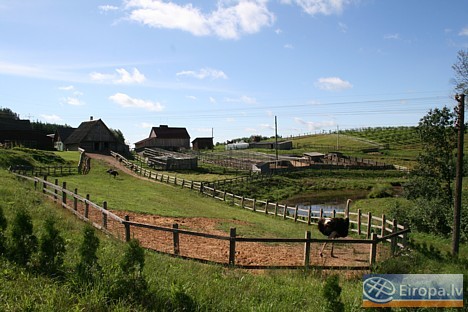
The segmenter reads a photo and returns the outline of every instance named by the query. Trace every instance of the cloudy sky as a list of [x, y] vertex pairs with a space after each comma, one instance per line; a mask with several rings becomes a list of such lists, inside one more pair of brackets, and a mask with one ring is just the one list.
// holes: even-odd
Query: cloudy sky
[[165, 124], [175, 127], [186, 127], [192, 139], [214, 135], [215, 142], [258, 134], [273, 137], [275, 115], [278, 119], [278, 134], [285, 136], [341, 129], [382, 126], [413, 126], [433, 107], [455, 106], [452, 77], [458, 51], [468, 49], [468, 2], [464, 0], [241, 0], [197, 1], [117, 0], [87, 1], [79, 0], [0, 0], [0, 107], [10, 108], [22, 118], [69, 125], [75, 127], [92, 116], [101, 119], [111, 128], [120, 129], [130, 144], [148, 137], [151, 127]]

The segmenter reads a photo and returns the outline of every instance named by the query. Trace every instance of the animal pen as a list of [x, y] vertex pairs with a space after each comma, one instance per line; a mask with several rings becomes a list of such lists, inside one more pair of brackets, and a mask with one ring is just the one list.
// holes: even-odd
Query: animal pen
[[[155, 224], [141, 221], [139, 215], [116, 210], [111, 211], [106, 202], [99, 204], [91, 201], [89, 194], [83, 196], [78, 193], [78, 189], [68, 190], [65, 181], [60, 186], [57, 178], [53, 183], [44, 178], [32, 177], [12, 171], [18, 177], [34, 182], [34, 187], [83, 220], [90, 222], [93, 226], [118, 239], [128, 241], [132, 238], [137, 238], [143, 247], [158, 252], [181, 258], [239, 268], [254, 269], [289, 269], [310, 268], [366, 270], [375, 264], [380, 256], [384, 256], [388, 249], [393, 255], [398, 249], [406, 246], [408, 229], [398, 224], [396, 220], [386, 220], [385, 216], [379, 217], [372, 216], [371, 213], [349, 212], [351, 231], [365, 235], [365, 238], [353, 239], [337, 239], [333, 240], [338, 258], [322, 258], [317, 256], [318, 245], [331, 240], [324, 238], [311, 237], [311, 231], [306, 231], [303, 238], [255, 238], [238, 235], [236, 228], [231, 228], [229, 234], [216, 234], [189, 230], [180, 228], [178, 223]], [[323, 211], [305, 210], [295, 207], [240, 197], [217, 189], [213, 186], [209, 187], [200, 182], [188, 181], [149, 171], [133, 164], [134, 170], [141, 170], [141, 174], [148, 178], [201, 192], [206, 195], [255, 212], [272, 215], [297, 222], [304, 222], [310, 225], [323, 215]], [[390, 242], [390, 248], [382, 248], [384, 242]], [[132, 164], [124, 159], [120, 159], [127, 165]], [[333, 211], [333, 215], [341, 213]], [[117, 158], [122, 156], [114, 154]], [[341, 263], [346, 259], [346, 264]]]

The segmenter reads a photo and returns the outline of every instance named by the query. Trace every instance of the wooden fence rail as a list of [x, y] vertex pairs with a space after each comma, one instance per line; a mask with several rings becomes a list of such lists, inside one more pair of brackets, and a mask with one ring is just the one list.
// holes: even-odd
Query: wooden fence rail
[[[391, 242], [392, 252], [396, 251], [397, 241], [408, 233], [410, 229], [399, 229], [395, 223], [391, 234], [379, 238], [376, 233], [372, 233], [370, 239], [333, 239], [334, 244], [369, 244], [369, 256], [368, 265], [353, 266], [351, 267], [315, 265], [311, 263], [311, 252], [310, 243], [323, 243], [331, 240], [324, 238], [312, 238], [309, 230], [305, 232], [305, 238], [250, 238], [237, 236], [235, 228], [231, 228], [229, 236], [224, 236], [181, 229], [174, 223], [172, 228], [165, 227], [131, 221], [128, 215], [122, 218], [109, 211], [105, 201], [101, 206], [91, 201], [88, 193], [85, 197], [78, 194], [78, 189], [68, 190], [65, 181], [60, 187], [57, 178], [54, 183], [47, 181], [47, 178], [32, 177], [13, 172], [11, 172], [20, 178], [32, 181], [36, 190], [39, 189], [47, 196], [55, 201], [60, 201], [62, 207], [67, 209], [81, 219], [89, 222], [97, 228], [119, 239], [129, 241], [132, 236], [132, 228], [144, 228], [154, 231], [172, 233], [172, 252], [162, 252], [175, 256], [206, 262], [241, 268], [258, 269], [278, 268], [293, 269], [302, 268], [349, 269], [360, 270], [367, 269], [376, 263], [377, 245], [382, 242], [387, 240]], [[236, 243], [289, 243], [304, 244], [303, 264], [290, 266], [273, 265], [245, 265], [236, 263]], [[185, 235], [225, 241], [229, 243], [227, 261], [221, 262], [193, 256], [182, 256], [180, 235]], [[108, 224], [112, 222], [112, 227]]]
[[47, 176], [51, 175], [56, 176], [60, 176], [76, 174], [78, 173], [78, 167], [72, 166], [30, 166], [18, 165], [16, 166], [12, 166], [8, 169], [12, 172], [19, 173], [24, 175], [28, 174], [32, 176]]
[[[344, 212], [334, 210], [329, 214], [325, 214], [323, 210], [312, 210], [308, 207], [294, 206], [290, 206], [283, 204], [248, 198], [227, 192], [221, 188], [216, 188], [224, 182], [196, 182], [183, 179], [157, 172], [149, 170], [129, 161], [124, 157], [117, 153], [111, 152], [112, 155], [127, 167], [143, 176], [156, 181], [176, 185], [194, 190], [208, 196], [248, 210], [278, 217], [308, 224], [316, 224], [320, 218], [327, 217], [344, 216]], [[390, 233], [406, 229], [404, 225], [398, 224], [397, 220], [387, 220], [385, 214], [380, 217], [374, 216], [369, 212], [364, 214], [359, 208], [357, 212], [349, 212], [350, 224], [351, 224], [350, 231], [357, 233], [359, 235], [366, 235], [368, 240], [374, 232], [379, 237], [384, 237], [388, 231]], [[406, 247], [406, 232], [398, 234], [399, 240], [397, 245], [401, 248]]]

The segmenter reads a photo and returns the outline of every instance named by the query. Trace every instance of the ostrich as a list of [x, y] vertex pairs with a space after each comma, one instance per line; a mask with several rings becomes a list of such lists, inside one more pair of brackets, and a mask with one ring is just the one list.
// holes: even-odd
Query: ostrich
[[[348, 235], [349, 225], [349, 205], [352, 200], [348, 198], [345, 211], [345, 218], [321, 218], [318, 222], [318, 228], [321, 233], [329, 238], [333, 239], [338, 238], [343, 238]], [[322, 258], [323, 255], [323, 251], [326, 246], [328, 242], [325, 242], [322, 247], [319, 254]], [[331, 252], [331, 256], [334, 257], [333, 252], [333, 241], [332, 243]]]
[[106, 172], [113, 176], [115, 178], [118, 174], [119, 173], [115, 170], [111, 168], [112, 169], [107, 170]]

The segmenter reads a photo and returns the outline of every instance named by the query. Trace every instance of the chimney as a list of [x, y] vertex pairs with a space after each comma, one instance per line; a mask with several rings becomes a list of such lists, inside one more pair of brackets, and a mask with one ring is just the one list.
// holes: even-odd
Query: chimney
[[90, 116], [90, 121], [93, 121], [93, 116]]

